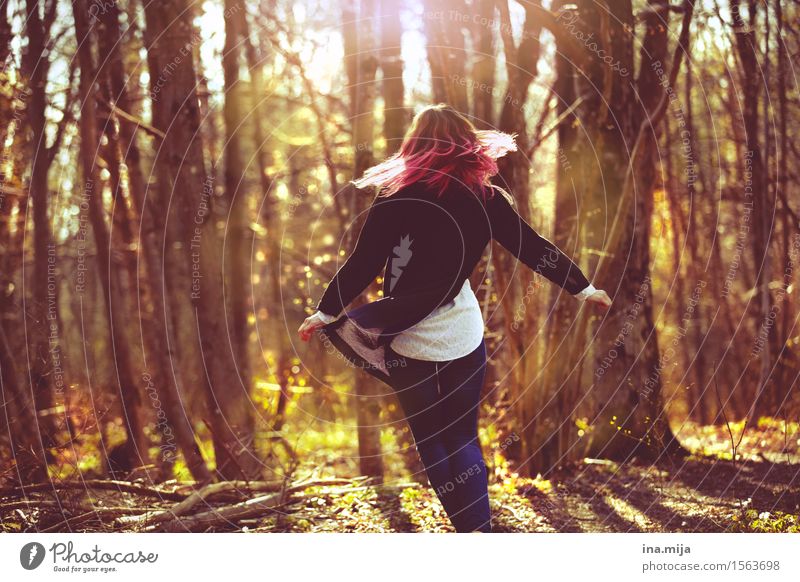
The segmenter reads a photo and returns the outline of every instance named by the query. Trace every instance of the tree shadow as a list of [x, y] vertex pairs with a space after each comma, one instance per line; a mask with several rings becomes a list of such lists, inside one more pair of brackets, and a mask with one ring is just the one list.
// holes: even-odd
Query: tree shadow
[[[587, 503], [598, 518], [600, 525], [610, 528], [613, 532], [636, 533], [643, 533], [642, 528], [633, 520], [621, 515], [618, 509], [609, 504], [601, 494], [605, 488], [599, 488], [580, 484], [576, 489], [583, 499], [584, 503]], [[605, 493], [612, 493], [608, 489]]]
[[553, 498], [535, 488], [527, 486], [518, 486], [517, 493], [530, 504], [533, 510], [542, 515], [553, 528], [560, 533], [580, 533], [592, 530], [583, 528], [580, 521], [593, 521], [597, 517], [589, 511], [574, 508], [571, 512], [564, 500], [557, 497]]
[[562, 482], [563, 487], [556, 490], [557, 494], [549, 495], [530, 487], [518, 487], [518, 493], [527, 500], [535, 511], [542, 514], [551, 527], [560, 533], [607, 532], [642, 532], [641, 527], [633, 521], [620, 514], [618, 510], [610, 505], [603, 496], [597, 493], [603, 489], [594, 486], [599, 484], [599, 482]]
[[399, 494], [398, 492], [378, 492], [376, 504], [379, 510], [386, 518], [389, 522], [390, 527], [397, 532], [417, 532], [418, 528], [412, 521], [409, 515], [402, 506]]
[[[565, 467], [551, 478], [558, 492], [557, 496], [548, 495], [534, 489], [519, 491], [531, 504], [536, 511], [542, 513], [553, 527], [561, 532], [604, 531], [632, 532], [658, 530], [668, 531], [719, 532], [729, 531], [733, 524], [731, 517], [742, 508], [771, 512], [778, 511], [796, 514], [800, 505], [800, 466], [766, 461], [740, 461], [736, 463], [707, 457], [686, 459], [678, 463], [668, 461], [652, 464], [634, 461], [620, 464], [611, 462], [586, 465], [576, 464]], [[653, 524], [652, 528], [643, 526], [641, 515]], [[649, 473], [649, 469], [658, 469], [661, 474], [655, 477]]]
[[[724, 531], [724, 527], [705, 516], [691, 514], [691, 512], [682, 513], [676, 509], [668, 506], [663, 502], [668, 496], [674, 503], [681, 503], [674, 491], [661, 491], [655, 488], [652, 481], [641, 480], [631, 487], [627, 487], [624, 483], [614, 480], [607, 482], [607, 486], [612, 493], [636, 509], [667, 532], [693, 532]], [[669, 488], [669, 482], [664, 485]]]
[[791, 513], [797, 513], [800, 502], [800, 466], [791, 464], [747, 460], [734, 462], [709, 459], [701, 459], [694, 461], [687, 461], [674, 475], [672, 479], [707, 496], [728, 500], [751, 500], [748, 507], [764, 511], [781, 511]]

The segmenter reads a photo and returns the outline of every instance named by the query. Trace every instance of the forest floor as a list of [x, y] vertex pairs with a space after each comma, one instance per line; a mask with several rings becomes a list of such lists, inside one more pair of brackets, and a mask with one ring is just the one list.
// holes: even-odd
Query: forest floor
[[[489, 487], [493, 518], [493, 530], [497, 532], [659, 532], [800, 531], [800, 482], [797, 465], [775, 464], [764, 461], [740, 463], [735, 468], [732, 462], [708, 459], [690, 459], [674, 470], [632, 463], [620, 465], [609, 461], [586, 459], [581, 463], [563, 469], [549, 480], [510, 477]], [[377, 487], [361, 487], [332, 496], [327, 495], [322, 487], [301, 506], [268, 524], [253, 527], [251, 531], [436, 532], [453, 531], [432, 490], [428, 487], [408, 486], [398, 492]]]
[[[494, 532], [647, 532], [800, 531], [800, 433], [796, 424], [785, 425], [770, 419], [748, 428], [737, 447], [735, 464], [732, 460], [731, 433], [725, 425], [687, 425], [681, 431], [683, 445], [694, 454], [690, 458], [656, 465], [631, 462], [622, 464], [600, 459], [587, 459], [563, 466], [548, 478], [525, 478], [495, 463], [489, 466], [494, 478], [489, 490]], [[251, 526], [249, 531], [382, 532], [441, 532], [454, 531], [431, 487], [416, 484], [390, 485], [385, 486], [321, 487], [307, 490], [308, 498], [287, 512]], [[731, 431], [738, 443], [742, 425], [731, 424]]]
[[[800, 434], [788, 435], [769, 425], [749, 429], [737, 452], [737, 462], [731, 461], [730, 439], [725, 427], [697, 427], [684, 445], [695, 454], [686, 459], [654, 465], [631, 462], [622, 464], [600, 459], [587, 459], [562, 467], [547, 479], [522, 477], [504, 467], [489, 466], [494, 471], [490, 491], [494, 532], [800, 532]], [[395, 481], [375, 486], [362, 479], [318, 479], [287, 487], [270, 482], [213, 484], [200, 496], [191, 483], [129, 484], [118, 481], [74, 482], [68, 487], [29, 489], [22, 498], [19, 490], [0, 489], [0, 531], [231, 531], [254, 532], [445, 532], [453, 530], [432, 490], [425, 484]]]

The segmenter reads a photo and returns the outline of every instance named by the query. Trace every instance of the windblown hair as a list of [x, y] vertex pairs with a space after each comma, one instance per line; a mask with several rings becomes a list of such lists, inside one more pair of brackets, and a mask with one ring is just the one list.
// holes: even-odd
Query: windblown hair
[[425, 108], [415, 116], [398, 152], [382, 162], [366, 170], [362, 177], [353, 181], [355, 187], [362, 188], [375, 185], [381, 189], [379, 196], [390, 196], [405, 186], [419, 182], [431, 186], [439, 197], [454, 180], [473, 191], [485, 192], [490, 178], [498, 172], [497, 160], [509, 151], [516, 151], [515, 135], [493, 130], [477, 130], [471, 121], [447, 104], [437, 104]]

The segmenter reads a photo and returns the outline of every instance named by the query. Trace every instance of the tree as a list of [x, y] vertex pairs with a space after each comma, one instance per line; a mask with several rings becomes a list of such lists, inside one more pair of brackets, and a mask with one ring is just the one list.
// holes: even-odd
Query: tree
[[80, 148], [81, 172], [84, 184], [83, 197], [88, 200], [89, 214], [98, 259], [97, 264], [104, 297], [106, 321], [111, 342], [110, 347], [114, 364], [125, 421], [127, 439], [125, 448], [126, 466], [132, 468], [149, 463], [149, 443], [144, 434], [143, 418], [140, 389], [138, 383], [134, 378], [130, 356], [131, 352], [125, 348], [129, 343], [125, 333], [127, 316], [122, 307], [122, 302], [127, 290], [120, 282], [120, 270], [113, 268], [111, 255], [112, 241], [106, 221], [102, 196], [103, 184], [98, 175], [95, 161], [100, 145], [97, 129], [97, 109], [95, 99], [95, 87], [96, 73], [93, 54], [94, 38], [90, 29], [90, 14], [85, 0], [75, 0], [72, 6], [75, 25], [80, 71], [79, 93], [82, 114], [80, 118]]
[[[590, 451], [623, 460], [636, 456], [657, 461], [663, 456], [682, 455], [686, 453], [671, 431], [663, 396], [661, 377], [669, 356], [660, 353], [653, 316], [649, 245], [654, 190], [661, 174], [655, 160], [658, 140], [669, 97], [664, 88], [674, 88], [684, 54], [688, 49], [687, 37], [693, 12], [692, 2], [684, 2], [680, 34], [671, 62], [667, 63], [667, 24], [671, 8], [659, 2], [651, 1], [644, 17], [645, 29], [636, 88], [639, 105], [635, 110], [634, 125], [637, 129], [620, 199], [621, 212], [616, 216], [608, 236], [607, 249], [613, 249], [610, 255], [603, 255], [597, 270], [600, 284], [621, 279], [618, 294], [623, 306], [642, 306], [628, 310], [629, 331], [619, 340], [619, 331], [604, 324], [598, 329], [596, 344], [602, 350], [595, 358], [594, 386], [604, 396], [608, 395], [593, 419], [597, 430]], [[618, 346], [620, 357], [606, 367], [603, 360], [609, 346]]]
[[[126, 65], [122, 52], [125, 47], [119, 25], [120, 15], [118, 5], [113, 4], [98, 13], [99, 42], [100, 52], [105, 58], [101, 65], [108, 118], [107, 127], [118, 126], [118, 136], [110, 138], [107, 163], [111, 169], [124, 163], [126, 169], [128, 194], [131, 200], [131, 211], [137, 218], [132, 221], [143, 224], [138, 242], [147, 276], [137, 281], [139, 288], [145, 289], [145, 299], [153, 306], [150, 320], [146, 322], [144, 339], [149, 349], [141, 355], [144, 366], [143, 378], [151, 378], [159, 401], [163, 400], [166, 425], [159, 416], [160, 411], [156, 412], [157, 420], [156, 425], [161, 432], [162, 458], [168, 465], [175, 459], [168, 443], [174, 437], [176, 449], [181, 451], [192, 476], [199, 482], [206, 482], [212, 479], [194, 435], [194, 431], [181, 402], [185, 386], [180, 366], [172, 364], [179, 358], [175, 349], [177, 340], [172, 325], [171, 309], [163, 294], [164, 271], [157, 247], [156, 232], [160, 222], [152, 204], [145, 205], [146, 187], [142, 166], [142, 158], [137, 137], [141, 132], [141, 122], [134, 115], [134, 101], [129, 94], [129, 82], [126, 78]], [[121, 200], [114, 208], [124, 207]], [[162, 136], [158, 133], [154, 138], [160, 140]]]
[[[500, 186], [509, 190], [514, 196], [520, 215], [530, 223], [530, 163], [528, 159], [528, 130], [524, 112], [530, 87], [537, 75], [540, 52], [539, 35], [542, 29], [538, 3], [525, 3], [525, 17], [521, 39], [517, 44], [513, 37], [508, 2], [499, 2], [498, 6], [500, 15], [502, 43], [508, 80], [503, 96], [499, 121], [499, 130], [517, 135], [517, 151], [508, 153], [498, 162], [499, 172], [495, 180]], [[508, 350], [511, 364], [507, 372], [500, 374], [500, 380], [510, 379], [509, 394], [518, 426], [513, 430], [527, 433], [532, 425], [538, 398], [537, 392], [531, 388], [531, 379], [536, 368], [536, 350], [532, 350], [524, 343], [526, 338], [535, 337], [535, 319], [530, 311], [524, 308], [534, 277], [533, 271], [522, 266], [514, 257], [500, 249], [499, 243], [495, 243], [491, 256], [493, 281], [499, 293], [506, 341], [502, 342], [503, 349]], [[527, 445], [532, 442], [528, 439], [522, 439], [522, 454], [527, 456]]]
[[468, 18], [464, 0], [448, 0], [442, 1], [424, 0], [423, 5], [425, 10], [424, 19], [424, 29], [427, 39], [427, 51], [434, 101], [449, 104], [459, 111], [466, 113], [468, 111], [467, 86], [467, 77], [465, 71], [466, 53], [462, 22]]
[[166, 217], [165, 233], [167, 237], [166, 277], [174, 310], [188, 303], [192, 308], [196, 331], [193, 338], [199, 361], [203, 367], [200, 376], [210, 417], [208, 424], [213, 438], [217, 472], [223, 479], [252, 478], [259, 473], [259, 463], [254, 450], [254, 423], [248, 386], [242, 383], [237, 373], [235, 357], [225, 332], [224, 315], [222, 256], [214, 216], [214, 183], [207, 173], [200, 131], [201, 119], [196, 89], [198, 81], [193, 61], [194, 37], [187, 0], [167, 0], [145, 6], [146, 35], [153, 111], [153, 125], [165, 135], [155, 160], [159, 207], [173, 209]]
[[[374, 162], [374, 113], [376, 84], [375, 79], [378, 64], [374, 31], [375, 21], [375, 0], [362, 0], [357, 5], [361, 11], [357, 14], [346, 9], [343, 13], [343, 36], [351, 100], [350, 109], [353, 131], [353, 145], [355, 154], [353, 177], [358, 179]], [[382, 480], [383, 476], [383, 462], [380, 435], [380, 401], [375, 379], [363, 373], [356, 373], [354, 388], [358, 427], [359, 461], [361, 473]], [[351, 187], [347, 187], [350, 216], [358, 220], [364, 213], [368, 205], [367, 196]], [[357, 229], [350, 227], [347, 246], [354, 246]], [[363, 295], [354, 301], [354, 307], [364, 302]]]
[[384, 113], [383, 135], [386, 141], [386, 156], [391, 155], [399, 149], [409, 121], [410, 111], [405, 105], [403, 73], [404, 66], [401, 51], [402, 26], [399, 3], [388, 0], [380, 0], [380, 16], [381, 46], [378, 55], [382, 73], [381, 94], [383, 99]]
[[[42, 3], [37, 0], [27, 0], [25, 25], [28, 42], [22, 61], [22, 72], [28, 84], [26, 112], [31, 134], [31, 150], [32, 165], [28, 188], [29, 198], [33, 205], [34, 268], [31, 280], [32, 294], [29, 306], [25, 306], [27, 299], [22, 299], [27, 314], [25, 325], [30, 327], [30, 344], [27, 351], [27, 366], [40, 439], [41, 456], [30, 469], [32, 478], [43, 479], [47, 476], [45, 463], [54, 459], [51, 449], [57, 444], [57, 426], [53, 412], [64, 385], [60, 361], [61, 353], [58, 306], [58, 285], [48, 272], [49, 265], [55, 270], [56, 258], [48, 214], [48, 174], [59, 145], [58, 139], [51, 146], [47, 147], [46, 122], [47, 95], [46, 86], [51, 63], [47, 52], [50, 46], [50, 32], [56, 16], [57, 0]], [[23, 262], [23, 279], [25, 271]]]
[[[543, 431], [546, 437], [533, 466], [544, 471], [567, 459], [584, 454], [622, 460], [636, 456], [654, 459], [684, 452], [669, 428], [661, 392], [661, 376], [663, 360], [659, 352], [652, 312], [652, 283], [649, 270], [649, 230], [656, 171], [654, 153], [667, 102], [662, 83], [672, 88], [682, 59], [692, 12], [691, 3], [684, 3], [681, 37], [670, 67], [660, 65], [666, 61], [666, 18], [671, 10], [659, 2], [651, 2], [644, 19], [645, 29], [640, 70], [635, 85], [628, 83], [621, 71], [633, 72], [632, 45], [633, 16], [629, 2], [610, 2], [608, 15], [591, 2], [579, 4], [575, 21], [583, 25], [600, 20], [601, 35], [598, 44], [618, 62], [616, 74], [601, 61], [594, 61], [583, 74], [589, 83], [578, 83], [579, 95], [585, 95], [586, 108], [577, 108], [585, 139], [564, 135], [574, 144], [569, 166], [584, 169], [576, 182], [590, 200], [581, 211], [583, 238], [589, 249], [602, 248], [594, 278], [596, 287], [612, 290], [614, 305], [593, 334], [594, 355], [591, 368], [590, 404], [581, 406], [582, 362], [586, 354], [586, 328], [591, 314], [584, 309], [557, 344], [551, 339], [545, 383], [557, 391], [558, 425], [549, 420]], [[585, 410], [591, 432], [581, 445], [575, 425]], [[557, 311], [551, 329], [565, 330], [564, 315]], [[607, 193], [607, 200], [591, 199], [598, 191]], [[599, 209], [609, 208], [613, 215], [605, 219]], [[600, 220], [611, 222], [609, 231], [602, 228]], [[559, 192], [567, 196], [568, 189], [559, 187]]]
[[759, 1], [747, 0], [748, 20], [747, 24], [742, 15], [742, 0], [730, 0], [730, 9], [740, 70], [744, 107], [741, 117], [744, 131], [742, 147], [739, 151], [742, 181], [744, 185], [745, 211], [752, 209], [753, 237], [753, 267], [756, 273], [755, 286], [757, 300], [752, 302], [755, 314], [757, 334], [767, 333], [767, 337], [760, 343], [761, 349], [748, 354], [748, 363], [757, 356], [760, 363], [756, 390], [752, 399], [748, 416], [758, 411], [758, 402], [768, 380], [772, 366], [769, 336], [771, 328], [767, 327], [771, 299], [768, 284], [770, 280], [769, 227], [771, 214], [768, 177], [764, 169], [764, 158], [759, 140], [759, 104], [763, 73], [759, 64], [756, 33]]
[[244, 15], [244, 3], [240, 0], [225, 0], [225, 42], [222, 58], [225, 87], [225, 97], [223, 109], [225, 132], [224, 159], [225, 163], [224, 178], [225, 197], [228, 207], [226, 238], [226, 276], [230, 286], [229, 298], [231, 319], [230, 333], [241, 383], [250, 386], [249, 360], [247, 350], [249, 334], [248, 324], [250, 280], [249, 260], [251, 245], [249, 241], [248, 198], [245, 180], [245, 168], [242, 156], [242, 140], [244, 104], [244, 88], [240, 82], [241, 57], [244, 40], [242, 28], [242, 17], [238, 14]]

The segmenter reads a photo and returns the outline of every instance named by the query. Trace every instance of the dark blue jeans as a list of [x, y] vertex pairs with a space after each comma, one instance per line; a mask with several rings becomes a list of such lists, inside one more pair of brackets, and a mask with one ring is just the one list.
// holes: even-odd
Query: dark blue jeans
[[457, 532], [491, 531], [490, 509], [488, 494], [488, 477], [477, 435], [480, 392], [485, 377], [486, 363], [486, 348], [484, 340], [471, 354], [450, 361], [440, 362], [417, 360], [396, 353], [388, 347], [388, 358], [405, 359], [406, 366], [393, 366], [390, 370], [397, 395], [411, 429], [417, 449], [431, 485], [442, 504]]

